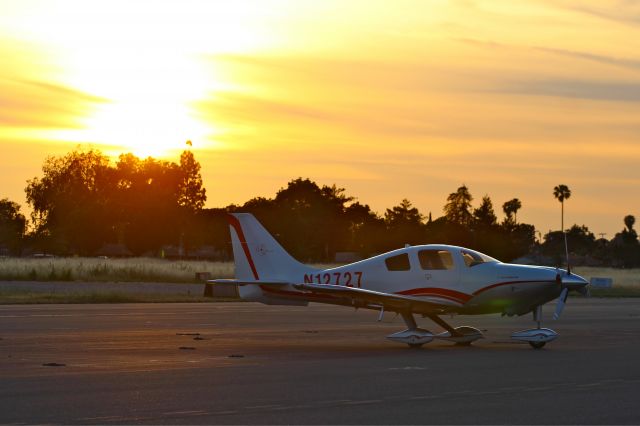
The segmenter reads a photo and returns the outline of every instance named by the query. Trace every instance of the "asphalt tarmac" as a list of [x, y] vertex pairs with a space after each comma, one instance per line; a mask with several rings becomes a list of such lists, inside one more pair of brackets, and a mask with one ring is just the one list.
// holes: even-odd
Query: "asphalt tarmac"
[[[545, 325], [556, 330], [561, 336], [540, 351], [508, 340], [511, 332], [535, 326], [529, 317], [471, 316], [448, 319], [453, 325], [471, 325], [486, 331], [486, 338], [467, 348], [435, 341], [417, 350], [385, 340], [385, 336], [405, 328], [403, 322], [389, 314], [378, 324], [376, 312], [318, 305], [306, 308], [267, 306], [251, 303], [0, 306], [0, 423], [113, 424], [640, 424], [640, 299], [570, 299], [560, 321], [547, 320]], [[418, 324], [434, 332], [441, 331], [426, 318]], [[545, 307], [545, 318], [551, 318], [553, 305]]]

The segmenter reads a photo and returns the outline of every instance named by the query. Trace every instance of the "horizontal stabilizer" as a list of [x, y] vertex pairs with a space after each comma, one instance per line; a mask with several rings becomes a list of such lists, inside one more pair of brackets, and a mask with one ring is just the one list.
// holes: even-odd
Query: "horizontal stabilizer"
[[239, 286], [248, 285], [256, 285], [277, 286], [285, 286], [293, 283], [281, 281], [248, 281], [232, 279], [215, 279], [213, 280], [208, 280], [207, 283], [215, 284], [220, 285], [241, 285]]

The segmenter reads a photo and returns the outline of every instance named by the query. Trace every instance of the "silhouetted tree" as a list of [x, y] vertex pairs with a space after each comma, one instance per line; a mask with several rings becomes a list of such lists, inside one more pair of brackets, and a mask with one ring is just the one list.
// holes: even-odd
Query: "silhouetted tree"
[[10, 253], [16, 255], [20, 254], [22, 242], [26, 229], [26, 218], [20, 211], [20, 205], [6, 198], [0, 200], [0, 249], [4, 246]]
[[571, 191], [564, 183], [554, 187], [553, 195], [561, 204], [561, 231], [564, 232], [564, 201], [570, 198], [571, 194]]
[[624, 216], [625, 229], [615, 235], [610, 244], [615, 266], [630, 267], [640, 266], [640, 245], [637, 234], [633, 227], [635, 223], [635, 217], [631, 215]]
[[403, 199], [398, 205], [386, 210], [384, 218], [388, 234], [386, 239], [388, 249], [397, 248], [401, 247], [405, 244], [416, 244], [424, 242], [424, 228], [422, 222], [424, 218], [408, 199]]
[[192, 246], [196, 248], [204, 246], [213, 247], [216, 257], [226, 260], [232, 259], [232, 251], [229, 233], [228, 213], [238, 206], [230, 206], [226, 208], [217, 208], [203, 209], [197, 212], [193, 218], [193, 228], [197, 230], [197, 234], [190, 236]]
[[385, 217], [385, 222], [388, 227], [392, 228], [408, 224], [416, 227], [422, 223], [423, 217], [419, 212], [417, 208], [413, 207], [412, 203], [407, 199], [403, 199], [400, 204], [391, 208], [386, 210]]
[[507, 254], [502, 258], [506, 261], [510, 261], [529, 253], [535, 245], [535, 227], [532, 225], [521, 223], [514, 225], [509, 234], [510, 238], [506, 239], [507, 245]]
[[196, 161], [192, 152], [186, 149], [181, 155], [179, 169], [182, 175], [178, 190], [178, 205], [185, 207], [192, 211], [195, 211], [203, 208], [207, 198], [205, 189], [203, 186], [202, 178], [200, 173], [201, 167], [200, 163]]
[[492, 202], [489, 196], [485, 195], [482, 199], [480, 206], [473, 211], [473, 222], [472, 226], [473, 232], [473, 241], [468, 242], [473, 248], [498, 258], [504, 259], [506, 251], [502, 249], [503, 241], [506, 237], [503, 234], [502, 228], [498, 226], [497, 221]]
[[109, 158], [97, 150], [91, 149], [87, 151], [75, 150], [63, 157], [48, 157], [43, 166], [44, 177], [29, 180], [26, 190], [27, 200], [33, 209], [32, 218], [36, 233], [44, 240], [49, 241], [48, 248], [54, 252], [67, 253], [89, 254], [99, 248], [106, 235], [108, 227], [104, 226], [109, 214], [108, 202], [114, 186], [113, 171], [109, 166]]
[[349, 231], [350, 225], [344, 215], [347, 204], [353, 201], [353, 197], [346, 196], [344, 189], [334, 186], [326, 186], [320, 187], [309, 179], [298, 178], [289, 182], [286, 188], [279, 189], [274, 201], [276, 215], [266, 219], [271, 221], [271, 227], [279, 236], [280, 242], [302, 261], [311, 259], [328, 261], [333, 259], [336, 251], [344, 250], [349, 244], [352, 238]]
[[[597, 246], [595, 236], [587, 226], [574, 224], [566, 233], [567, 237], [570, 242], [569, 247], [570, 257], [570, 261], [573, 266], [583, 264], [584, 258], [593, 256]], [[560, 265], [565, 261], [564, 238], [564, 233], [560, 231], [552, 231], [544, 236], [544, 242], [541, 246], [541, 250], [544, 255], [552, 258], [556, 265]]]
[[510, 224], [515, 225], [517, 222], [517, 212], [522, 206], [522, 202], [517, 198], [508, 201], [504, 203], [502, 207], [505, 214], [505, 224]]
[[595, 247], [596, 239], [594, 235], [585, 224], [581, 226], [574, 224], [567, 233], [570, 241], [571, 241], [570, 252], [573, 253], [584, 256], [592, 254]]
[[[117, 167], [123, 172], [117, 176], [120, 180], [122, 189], [119, 194], [120, 201], [120, 210], [124, 215], [124, 220], [128, 222], [126, 237], [126, 243], [130, 250], [137, 254], [153, 253], [158, 251], [162, 245], [178, 245], [181, 240], [184, 220], [183, 215], [186, 207], [180, 206], [179, 202], [181, 190], [184, 180], [184, 176], [179, 166], [175, 163], [155, 159], [150, 157], [143, 160], [132, 156], [121, 157]], [[124, 163], [122, 168], [120, 163]]]
[[26, 189], [27, 199], [33, 210], [32, 219], [34, 224], [36, 240], [40, 239], [47, 248], [61, 254], [92, 254], [106, 242], [124, 243], [136, 254], [156, 251], [164, 244], [178, 244], [187, 236], [198, 232], [189, 226], [194, 216], [201, 208], [206, 198], [199, 172], [200, 166], [188, 150], [182, 154], [180, 164], [149, 158], [142, 160], [132, 154], [122, 154], [114, 167], [110, 162], [109, 158], [96, 149], [82, 150], [77, 149], [66, 155], [46, 158], [43, 168], [43, 176], [29, 181]]
[[471, 201], [474, 200], [465, 184], [447, 197], [447, 202], [443, 208], [444, 214], [444, 224], [439, 220], [434, 220], [428, 230], [430, 238], [437, 235], [443, 243], [472, 247], [477, 240], [477, 236], [472, 227]]
[[446, 205], [444, 207], [445, 217], [449, 222], [463, 226], [468, 226], [471, 222], [472, 217], [471, 210], [471, 202], [473, 199], [467, 187], [464, 185], [459, 187], [456, 192], [452, 193], [448, 196]]
[[228, 206], [229, 211], [251, 212], [273, 233], [275, 238], [295, 257], [301, 260], [332, 261], [337, 251], [355, 251], [365, 254], [377, 251], [382, 245], [380, 241], [385, 236], [384, 223], [367, 205], [362, 205], [346, 194], [345, 190], [334, 185], [321, 187], [309, 179], [298, 178], [289, 182], [286, 188], [279, 189], [274, 200], [260, 197], [250, 200], [242, 206]]
[[633, 228], [634, 225], [636, 220], [634, 216], [632, 215], [628, 215], [624, 217], [624, 223], [629, 233], [634, 232], [635, 232]]
[[[442, 217], [432, 219], [431, 212], [425, 224], [423, 215], [406, 199], [386, 210], [383, 218], [335, 185], [319, 185], [307, 178], [294, 179], [276, 193], [274, 198], [256, 197], [243, 204], [205, 210], [206, 193], [200, 173], [201, 167], [190, 150], [182, 152], [179, 163], [148, 158], [143, 160], [132, 154], [122, 154], [114, 164], [99, 151], [77, 149], [63, 156], [46, 158], [43, 167], [43, 175], [29, 180], [25, 191], [32, 210], [33, 232], [24, 240], [26, 218], [19, 213], [19, 206], [5, 199], [0, 201], [0, 245], [18, 253], [20, 241], [28, 241], [35, 247], [62, 254], [92, 254], [105, 242], [123, 243], [135, 254], [156, 253], [166, 244], [185, 246], [185, 253], [204, 244], [230, 254], [226, 212], [244, 211], [253, 213], [293, 255], [303, 261], [332, 261], [336, 251], [354, 251], [369, 255], [400, 247], [405, 244], [446, 243], [474, 248], [502, 260], [509, 261], [530, 251], [535, 245], [535, 227], [517, 223], [517, 214], [523, 203], [515, 197], [502, 205], [506, 219], [499, 226], [491, 199], [486, 194], [477, 208], [472, 209], [472, 196], [465, 184], [448, 196]], [[560, 261], [564, 234], [570, 238], [570, 247], [574, 257], [627, 267], [640, 265], [640, 245], [635, 228], [635, 216], [627, 215], [624, 219], [625, 228], [610, 241], [596, 240], [587, 227], [575, 225], [564, 231], [564, 202], [572, 193], [565, 184], [554, 187], [554, 197], [561, 202], [561, 231], [548, 233], [539, 251]]]
[[485, 195], [482, 199], [480, 206], [473, 211], [473, 215], [474, 223], [476, 227], [490, 227], [497, 224], [497, 218], [495, 214], [492, 202], [489, 196]]
[[384, 220], [371, 210], [369, 205], [365, 205], [355, 202], [348, 206], [345, 211], [345, 216], [349, 224], [349, 229], [351, 237], [351, 242], [347, 249], [358, 252], [364, 256], [385, 251], [384, 240], [386, 236], [386, 229]]

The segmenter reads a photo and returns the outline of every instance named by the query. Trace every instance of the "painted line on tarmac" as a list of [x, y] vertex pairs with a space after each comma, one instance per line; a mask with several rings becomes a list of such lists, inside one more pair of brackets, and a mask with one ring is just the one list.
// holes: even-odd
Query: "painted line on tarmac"
[[200, 410], [187, 410], [183, 411], [177, 411], [165, 412], [161, 414], [164, 416], [168, 416], [193, 415], [202, 415], [209, 414], [209, 412], [208, 411]]
[[359, 405], [374, 404], [381, 403], [384, 401], [380, 399], [375, 399], [373, 400], [364, 400], [356, 401], [346, 402], [340, 405]]
[[82, 421], [106, 421], [122, 419], [122, 416], [116, 416], [118, 415], [114, 416], [109, 416], [89, 417], [85, 417], [77, 419], [77, 420]]
[[257, 410], [264, 409], [268, 409], [278, 407], [282, 406], [281, 405], [275, 404], [276, 405], [272, 404], [271, 405], [267, 405], [249, 406], [243, 408], [246, 409]]

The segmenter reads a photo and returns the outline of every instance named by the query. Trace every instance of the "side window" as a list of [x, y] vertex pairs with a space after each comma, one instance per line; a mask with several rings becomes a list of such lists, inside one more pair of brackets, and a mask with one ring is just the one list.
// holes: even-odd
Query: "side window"
[[418, 256], [421, 267], [425, 270], [440, 270], [453, 269], [453, 261], [452, 256], [450, 252], [446, 250], [438, 250], [432, 249], [430, 250], [423, 250], [418, 253]]
[[410, 270], [410, 265], [409, 258], [407, 252], [402, 254], [386, 258], [385, 261], [386, 266], [389, 271], [406, 271]]

